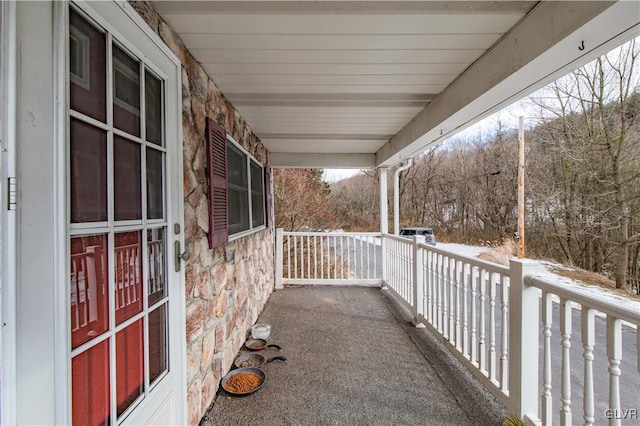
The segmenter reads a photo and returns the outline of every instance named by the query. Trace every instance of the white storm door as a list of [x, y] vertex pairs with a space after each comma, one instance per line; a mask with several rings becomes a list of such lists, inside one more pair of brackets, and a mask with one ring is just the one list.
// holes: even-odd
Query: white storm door
[[179, 62], [154, 37], [126, 2], [67, 3], [64, 13], [67, 29], [67, 134], [66, 153], [67, 198], [68, 296], [67, 311], [69, 344], [67, 350], [70, 420], [74, 425], [181, 424], [185, 419], [183, 274], [174, 252], [182, 244], [181, 177], [180, 67]]

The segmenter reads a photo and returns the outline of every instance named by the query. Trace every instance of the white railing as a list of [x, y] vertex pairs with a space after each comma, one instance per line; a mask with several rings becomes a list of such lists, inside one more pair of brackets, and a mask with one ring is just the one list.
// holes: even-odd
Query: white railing
[[453, 254], [440, 248], [418, 243], [416, 236], [414, 241], [389, 235], [384, 238], [384, 251], [383, 256], [385, 274], [383, 278], [385, 285], [413, 311], [416, 324], [424, 324], [437, 336], [446, 341], [457, 358], [471, 370], [478, 379], [506, 405], [508, 398], [508, 328], [501, 325], [508, 324], [508, 312], [509, 268], [477, 259]]
[[277, 230], [277, 257], [282, 260], [276, 262], [277, 270], [277, 285], [288, 284], [344, 284], [379, 285], [381, 281], [381, 253], [379, 248], [381, 233], [296, 232], [285, 232]]
[[[277, 230], [276, 284], [332, 283], [377, 283], [385, 287], [412, 311], [416, 326], [426, 326], [475, 377], [511, 411], [530, 424], [570, 424], [575, 423], [620, 425], [624, 419], [635, 425], [640, 419], [640, 403], [637, 392], [640, 387], [640, 332], [640, 302], [622, 302], [602, 293], [591, 293], [583, 288], [535, 277], [527, 262], [512, 260], [509, 267], [459, 255], [413, 240], [385, 234], [378, 245], [378, 234], [340, 233], [287, 233]], [[580, 335], [581, 349], [571, 351], [572, 335]], [[324, 258], [335, 267], [327, 273], [319, 272], [322, 268]], [[579, 315], [580, 328], [573, 329], [572, 317]], [[373, 259], [377, 263], [353, 261], [359, 256]], [[376, 264], [375, 269], [365, 272], [362, 268]], [[352, 249], [355, 244], [364, 244], [360, 250]], [[623, 352], [623, 335], [627, 346]]]
[[[635, 371], [625, 371], [627, 378], [637, 376], [640, 369], [640, 334], [637, 329], [640, 324], [640, 303], [632, 307], [624, 303], [613, 303], [599, 295], [587, 292], [582, 289], [525, 275], [524, 284], [529, 287], [539, 289], [541, 294], [543, 350], [542, 363], [542, 400], [540, 417], [544, 426], [558, 421], [562, 424], [582, 423], [586, 425], [600, 424], [606, 416], [610, 425], [620, 425], [624, 419], [636, 424], [640, 421], [640, 397], [638, 384], [626, 383], [631, 392], [621, 392], [622, 371], [621, 366], [623, 355], [629, 357], [631, 353], [623, 353], [623, 331], [627, 338], [635, 334], [636, 348]], [[554, 394], [552, 381], [553, 361], [553, 327], [554, 315], [559, 323], [559, 334], [561, 357], [561, 367], [559, 381], [559, 391]], [[572, 371], [582, 371], [583, 379], [575, 389], [571, 377]], [[572, 334], [580, 334], [575, 345], [580, 357], [572, 356]], [[597, 380], [596, 372], [607, 372], [607, 380]], [[575, 331], [572, 323], [576, 315], [580, 325]], [[559, 407], [554, 411], [554, 398]], [[578, 397], [572, 399], [572, 393]], [[574, 417], [574, 411], [580, 415]], [[577, 410], [571, 408], [575, 405]]]

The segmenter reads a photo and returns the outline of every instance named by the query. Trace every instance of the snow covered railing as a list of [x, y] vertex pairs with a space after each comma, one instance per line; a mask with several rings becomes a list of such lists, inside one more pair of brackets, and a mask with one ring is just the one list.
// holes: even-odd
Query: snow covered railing
[[380, 285], [381, 279], [381, 262], [379, 249], [380, 233], [313, 232], [285, 232], [278, 228], [276, 235], [277, 242], [276, 247], [276, 286], [287, 284], [337, 284]]

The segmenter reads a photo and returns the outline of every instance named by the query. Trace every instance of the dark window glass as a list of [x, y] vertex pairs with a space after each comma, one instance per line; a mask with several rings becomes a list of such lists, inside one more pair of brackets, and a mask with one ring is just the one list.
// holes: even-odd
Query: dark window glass
[[78, 120], [72, 119], [71, 124], [70, 159], [71, 223], [107, 221], [107, 137], [106, 132]]
[[163, 191], [163, 153], [148, 146], [146, 149], [146, 176], [147, 218], [152, 219], [162, 219], [164, 216]]
[[247, 156], [231, 143], [229, 142], [227, 152], [227, 161], [228, 167], [227, 171], [228, 179], [228, 210], [229, 234], [237, 233], [246, 230], [250, 228], [249, 219], [249, 199], [247, 168]]
[[264, 212], [265, 208], [264, 199], [264, 181], [262, 171], [264, 170], [255, 161], [251, 160], [250, 167], [251, 175], [252, 219], [252, 227], [257, 227], [263, 225], [265, 217]]
[[161, 305], [156, 309], [149, 313], [149, 366], [150, 384], [168, 369], [168, 358], [167, 354], [168, 350], [167, 321], [166, 303]]
[[113, 82], [114, 86], [113, 107], [113, 121], [115, 127], [136, 136], [140, 136], [140, 85], [139, 62], [133, 59], [117, 46], [113, 44]]
[[114, 208], [115, 220], [133, 220], [142, 218], [141, 183], [141, 146], [137, 143], [114, 135]]
[[106, 122], [106, 46], [105, 35], [82, 18], [78, 13], [71, 9], [69, 15], [69, 68], [70, 90], [70, 105], [72, 109], [102, 122]]
[[163, 146], [162, 106], [162, 81], [156, 78], [149, 72], [145, 70], [145, 114], [146, 140], [161, 146]]

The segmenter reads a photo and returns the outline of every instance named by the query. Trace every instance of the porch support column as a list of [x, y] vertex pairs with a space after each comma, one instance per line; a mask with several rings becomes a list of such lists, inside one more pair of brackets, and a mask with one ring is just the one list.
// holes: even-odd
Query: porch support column
[[380, 187], [379, 191], [380, 197], [379, 202], [381, 242], [381, 274], [380, 281], [381, 287], [385, 286], [387, 274], [387, 267], [385, 254], [386, 252], [386, 243], [385, 234], [388, 234], [388, 200], [387, 177], [387, 168], [382, 166], [379, 170], [379, 183]]
[[384, 234], [388, 233], [388, 200], [387, 177], [387, 168], [382, 166], [379, 170], [380, 199], [380, 232]]
[[527, 262], [522, 260], [510, 260], [509, 323], [508, 327], [510, 336], [509, 347], [509, 411], [514, 411], [526, 424], [536, 423], [538, 410], [538, 329], [540, 320], [539, 315], [539, 289], [525, 284], [524, 279], [527, 272]]
[[411, 167], [412, 163], [412, 159], [409, 159], [406, 163], [395, 170], [394, 175], [394, 186], [393, 190], [394, 204], [394, 208], [393, 212], [394, 216], [394, 235], [399, 235], [399, 231], [400, 227], [399, 222], [400, 205], [399, 184], [399, 176], [401, 172]]

